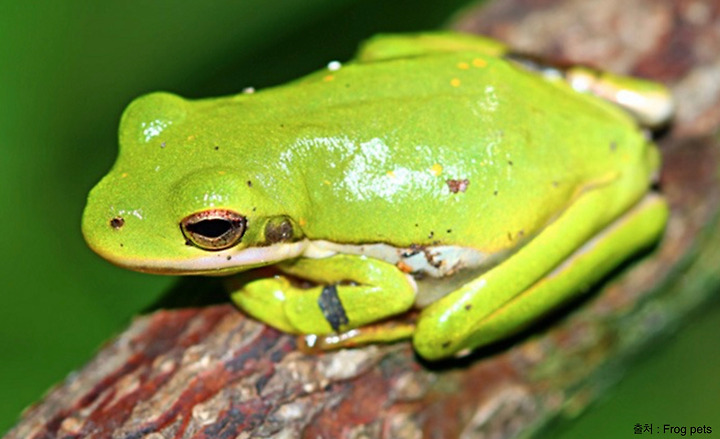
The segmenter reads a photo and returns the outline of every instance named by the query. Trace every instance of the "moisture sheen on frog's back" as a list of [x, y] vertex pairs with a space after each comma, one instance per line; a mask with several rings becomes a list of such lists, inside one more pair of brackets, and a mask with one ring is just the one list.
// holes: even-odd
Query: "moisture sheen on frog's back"
[[[450, 229], [466, 237], [478, 230], [478, 242], [489, 242], [488, 233], [506, 235], [507, 231], [523, 228], [527, 234], [550, 220], [535, 213], [561, 210], [584, 184], [605, 178], [610, 169], [620, 172], [645, 160], [646, 143], [638, 129], [627, 129], [632, 123], [621, 111], [592, 97], [577, 94], [563, 85], [552, 84], [499, 59], [487, 59], [483, 67], [474, 67], [472, 54], [446, 54], [366, 64], [349, 64], [338, 71], [317, 73], [290, 85], [235, 98], [224, 107], [213, 107], [219, 121], [237, 120], [237, 147], [243, 157], [260, 148], [291, 181], [302, 181], [307, 190], [308, 222], [320, 238], [331, 238], [332, 229], [343, 226], [346, 217], [367, 217], [367, 222], [351, 225], [357, 242], [454, 243]], [[378, 217], [393, 217], [393, 231], [376, 227]], [[504, 207], [508, 198], [527, 208], [520, 212], [510, 212]], [[372, 81], [364, 72], [372, 68]], [[345, 238], [354, 239], [343, 229]], [[543, 209], [530, 207], [542, 203]], [[401, 238], [398, 231], [407, 231]]]

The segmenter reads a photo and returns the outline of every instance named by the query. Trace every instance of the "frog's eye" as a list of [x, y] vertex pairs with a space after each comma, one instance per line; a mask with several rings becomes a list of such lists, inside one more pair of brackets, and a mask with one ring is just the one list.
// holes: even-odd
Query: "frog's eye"
[[233, 246], [240, 241], [246, 229], [246, 218], [238, 213], [229, 210], [217, 209], [199, 212], [189, 215], [180, 222], [180, 227], [188, 245], [194, 245], [204, 250], [215, 251], [222, 250]]

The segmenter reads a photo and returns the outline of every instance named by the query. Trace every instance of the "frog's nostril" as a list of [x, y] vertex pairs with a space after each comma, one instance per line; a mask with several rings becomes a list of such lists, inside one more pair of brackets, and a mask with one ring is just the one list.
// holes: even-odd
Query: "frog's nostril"
[[215, 251], [225, 249], [231, 247], [240, 241], [246, 229], [246, 218], [238, 213], [232, 211], [219, 209], [215, 209], [192, 214], [180, 221], [180, 227], [188, 245], [193, 245], [204, 250]]

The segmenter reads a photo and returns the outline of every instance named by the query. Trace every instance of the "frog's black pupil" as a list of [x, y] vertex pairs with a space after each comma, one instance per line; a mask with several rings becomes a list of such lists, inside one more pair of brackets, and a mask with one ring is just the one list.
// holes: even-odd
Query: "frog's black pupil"
[[207, 220], [203, 220], [186, 226], [187, 230], [193, 233], [209, 238], [217, 238], [222, 236], [233, 229], [232, 222], [222, 219], [209, 219]]

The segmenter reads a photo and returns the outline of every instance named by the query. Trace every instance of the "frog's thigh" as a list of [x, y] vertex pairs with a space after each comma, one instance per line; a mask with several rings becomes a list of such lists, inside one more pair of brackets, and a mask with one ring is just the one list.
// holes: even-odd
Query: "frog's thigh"
[[583, 210], [589, 207], [578, 202], [559, 219], [510, 259], [425, 309], [421, 315], [414, 338], [415, 347], [422, 356], [429, 359], [446, 357], [462, 350], [490, 343], [514, 332], [601, 278], [638, 250], [655, 242], [664, 228], [668, 212], [665, 200], [651, 193], [629, 211], [578, 248], [565, 248], [568, 242], [580, 242], [577, 237], [583, 226], [575, 221], [583, 218]]
[[674, 103], [670, 91], [662, 84], [638, 78], [613, 74], [609, 72], [598, 71], [580, 66], [575, 66], [567, 69], [565, 73], [565, 78], [569, 85], [577, 91], [589, 93], [621, 107], [627, 111], [641, 125], [647, 127], [658, 127], [668, 122], [674, 112]]
[[302, 258], [278, 265], [279, 269], [288, 274], [320, 284], [309, 288], [300, 288], [283, 276], [261, 279], [250, 282], [232, 294], [233, 301], [252, 316], [286, 332], [308, 334], [327, 334], [361, 326], [408, 310], [414, 303], [416, 291], [414, 283], [408, 276], [393, 265], [383, 261], [352, 255], [336, 255], [327, 258], [319, 259]]

